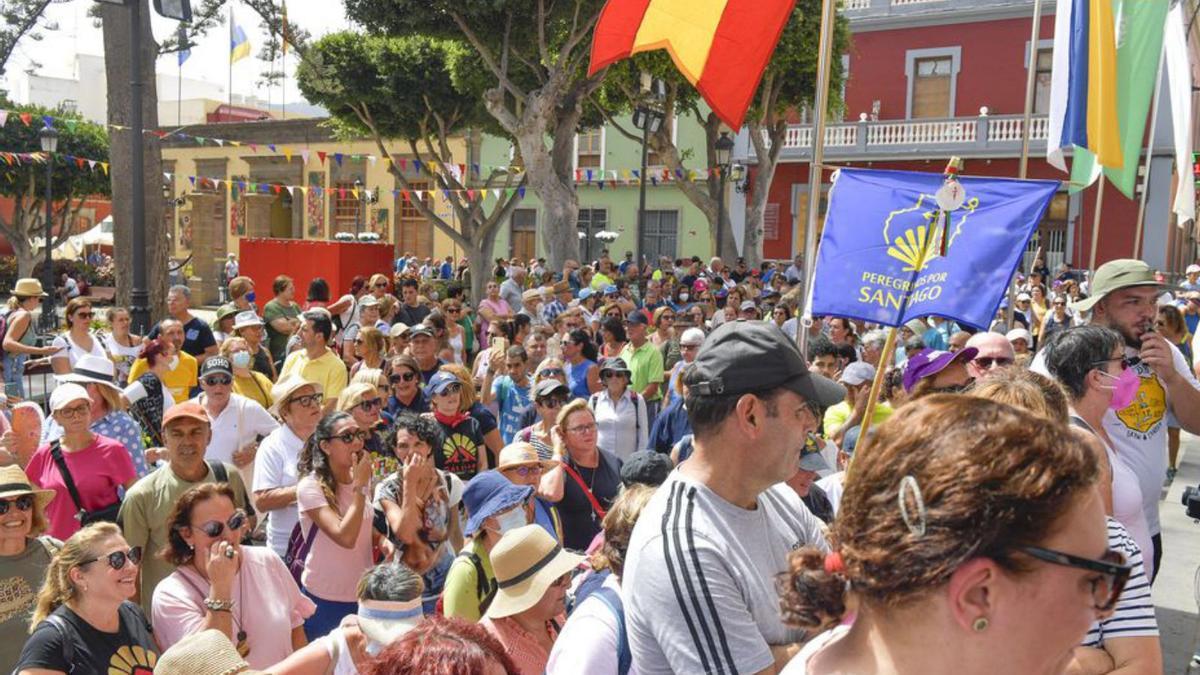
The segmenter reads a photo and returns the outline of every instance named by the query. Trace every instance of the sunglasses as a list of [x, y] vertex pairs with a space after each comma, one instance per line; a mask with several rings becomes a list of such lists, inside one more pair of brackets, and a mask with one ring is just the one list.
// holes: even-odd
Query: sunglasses
[[461, 308], [452, 306], [446, 308], [446, 312], [451, 313], [457, 313], [461, 311]]
[[442, 396], [456, 394], [460, 393], [461, 389], [461, 384], [457, 383], [453, 383], [448, 385], [440, 392], [434, 395], [438, 396]]
[[605, 371], [600, 374], [601, 379], [604, 380], [610, 379], [616, 377], [625, 377], [625, 372], [609, 371]]
[[994, 367], [1004, 367], [1012, 364], [1014, 360], [1004, 357], [978, 357], [972, 361], [981, 368], [986, 370]]
[[413, 382], [417, 377], [416, 373], [410, 372], [399, 374], [394, 374], [389, 377], [389, 382], [392, 384], [398, 384], [402, 382]]
[[1099, 573], [1101, 576], [1090, 581], [1095, 609], [1101, 611], [1111, 610], [1118, 600], [1132, 572], [1132, 567], [1126, 563], [1124, 556], [1120, 552], [1108, 550], [1100, 560], [1076, 556], [1058, 551], [1034, 546], [1025, 546], [1017, 549], [1043, 562]]
[[367, 432], [359, 430], [360, 431], [349, 431], [334, 435], [330, 437], [330, 440], [338, 440], [344, 443], [348, 444], [352, 443], [356, 440], [360, 441], [364, 441], [370, 436]]
[[1123, 370], [1134, 367], [1141, 363], [1141, 357], [1133, 356], [1131, 357], [1120, 357], [1100, 360], [1092, 362], [1093, 367], [1116, 361], [1120, 362]]
[[73, 315], [74, 318], [89, 320], [93, 318], [93, 312], [78, 312]]
[[522, 478], [529, 477], [530, 475], [541, 474], [543, 471], [541, 465], [535, 465], [531, 466], [523, 466], [506, 468], [501, 471], [506, 472], [511, 472]]
[[384, 282], [380, 282], [382, 283], [377, 283], [372, 286], [375, 288], [386, 288], [388, 283]]
[[291, 399], [290, 403], [296, 403], [306, 408], [310, 408], [316, 405], [320, 405], [323, 400], [323, 393], [315, 393], [307, 395], [295, 397]]
[[232, 378], [225, 376], [211, 376], [203, 378], [203, 383], [209, 386], [229, 386], [232, 382]]
[[546, 368], [541, 371], [539, 377], [545, 377], [564, 376], [565, 374], [564, 370], [556, 368]]
[[80, 566], [85, 565], [105, 559], [112, 570], [120, 570], [124, 568], [127, 562], [136, 565], [140, 564], [142, 557], [142, 546], [135, 546], [126, 551], [115, 551], [102, 557], [92, 557], [80, 562]]
[[567, 403], [568, 399], [561, 397], [548, 397], [538, 401], [539, 405], [548, 408], [559, 408]]
[[21, 495], [15, 498], [0, 500], [0, 515], [4, 515], [8, 513], [9, 509], [14, 505], [20, 511], [28, 512], [32, 509], [34, 502], [34, 495]]
[[363, 412], [370, 412], [381, 407], [382, 405], [382, 398], [375, 398], [373, 399], [363, 400], [357, 405]]
[[217, 521], [209, 521], [198, 526], [194, 526], [194, 529], [198, 529], [210, 538], [215, 538], [221, 536], [227, 526], [232, 533], [239, 530], [246, 524], [247, 516], [243, 511], [238, 510], [224, 523]]

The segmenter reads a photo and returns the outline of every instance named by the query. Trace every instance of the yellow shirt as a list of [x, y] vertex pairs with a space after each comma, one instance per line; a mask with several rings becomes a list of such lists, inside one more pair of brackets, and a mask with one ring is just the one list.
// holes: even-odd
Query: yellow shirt
[[[175, 369], [168, 371], [162, 378], [163, 384], [170, 392], [176, 402], [182, 402], [191, 398], [190, 393], [192, 389], [198, 386], [198, 366], [196, 358], [185, 352], [179, 352], [179, 362]], [[128, 382], [132, 382], [150, 370], [145, 359], [139, 358], [132, 364]]]
[[332, 351], [327, 349], [325, 353], [316, 359], [310, 359], [305, 350], [301, 348], [290, 354], [285, 361], [279, 375], [280, 381], [292, 373], [297, 373], [306, 381], [322, 385], [324, 400], [336, 399], [348, 382], [348, 375], [345, 363]]
[[273, 385], [267, 377], [256, 371], [250, 371], [250, 377], [241, 377], [235, 376], [233, 380], [233, 392], [251, 399], [268, 409], [274, 404], [270, 393]]
[[[824, 429], [827, 436], [843, 426], [853, 413], [847, 402], [842, 401], [827, 409], [824, 416]], [[877, 403], [873, 414], [872, 427], [876, 426], [887, 420], [894, 411], [887, 401]]]

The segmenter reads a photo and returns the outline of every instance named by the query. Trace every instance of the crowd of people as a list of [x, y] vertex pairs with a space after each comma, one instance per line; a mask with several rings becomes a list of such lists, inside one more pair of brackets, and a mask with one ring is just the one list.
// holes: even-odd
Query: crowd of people
[[[803, 260], [784, 266], [664, 259], [651, 266], [605, 256], [550, 271], [543, 261], [499, 261], [477, 301], [464, 287], [462, 266], [403, 256], [390, 272], [355, 278], [340, 296], [320, 277], [302, 295], [288, 276], [277, 277], [262, 303], [254, 281], [229, 268], [228, 299], [210, 323], [195, 315], [187, 286], [170, 287], [167, 314], [146, 336], [132, 335], [127, 309], [97, 310], [84, 295], [69, 300], [63, 332], [39, 347], [33, 313], [44, 291], [33, 278], [17, 282], [2, 326], [8, 404], [0, 418], [0, 581], [5, 590], [0, 670], [18, 673], [521, 673], [1157, 673], [1163, 666], [1150, 588], [1163, 561], [1158, 492], [1176, 471], [1180, 428], [1200, 433], [1200, 385], [1193, 371], [1191, 338], [1200, 322], [1200, 266], [1177, 288], [1138, 260], [1111, 261], [1091, 275], [1036, 265], [987, 332], [935, 316], [909, 321], [891, 342], [885, 329], [848, 318], [799, 316]], [[47, 359], [57, 379], [44, 407], [26, 398], [21, 372], [29, 359]]]

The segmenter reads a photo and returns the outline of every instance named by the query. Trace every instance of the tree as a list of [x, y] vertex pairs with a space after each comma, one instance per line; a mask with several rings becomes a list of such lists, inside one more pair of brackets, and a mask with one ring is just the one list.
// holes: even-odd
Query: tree
[[599, 0], [344, 0], [348, 18], [376, 33], [400, 35], [424, 34], [462, 40], [476, 52], [480, 71], [491, 84], [484, 94], [486, 109], [508, 136], [515, 140], [529, 183], [544, 203], [544, 238], [551, 267], [558, 268], [564, 260], [578, 256], [577, 218], [578, 205], [573, 168], [574, 138], [584, 116], [584, 101], [600, 85], [603, 75], [586, 76], [591, 34], [604, 1]]
[[[810, 105], [815, 95], [817, 54], [820, 30], [821, 0], [798, 0], [760, 83], [745, 123], [757, 163], [751, 179], [745, 222], [744, 255], [751, 266], [761, 261], [763, 220], [769, 191], [786, 135], [789, 116]], [[638, 87], [640, 73], [644, 71], [665, 82], [667, 95], [662, 105], [667, 119], [660, 131], [649, 136], [649, 145], [670, 171], [688, 171], [685, 162], [694, 158], [693, 151], [677, 148], [672, 140], [676, 115], [690, 115], [704, 128], [703, 169], [716, 168], [715, 144], [724, 125], [703, 103], [698, 91], [677, 71], [666, 52], [658, 51], [639, 54], [610, 66], [603, 87], [590, 100], [618, 132], [640, 143], [642, 139], [640, 131], [627, 129], [615, 118], [636, 106], [643, 96]], [[719, 172], [711, 171], [702, 182], [676, 181], [676, 185], [709, 221], [714, 251], [723, 242], [717, 254], [727, 261], [738, 255], [728, 215], [721, 219], [718, 210], [721, 181]], [[837, 16], [829, 90], [830, 109], [840, 108], [843, 73], [839, 56], [849, 48], [850, 36], [847, 19]], [[717, 237], [718, 223], [724, 222], [724, 233]]]
[[[464, 136], [477, 156], [480, 132], [495, 127], [484, 107], [479, 83], [470, 77], [456, 77], [454, 73], [471, 73], [477, 66], [474, 52], [458, 41], [421, 36], [391, 37], [344, 32], [323, 37], [309, 48], [297, 72], [300, 89], [307, 99], [328, 108], [338, 124], [340, 135], [373, 139], [394, 176], [417, 211], [467, 252], [472, 273], [473, 298], [482, 298], [493, 251], [497, 233], [509, 217], [524, 188], [524, 177], [499, 169], [481, 167], [477, 176], [470, 156], [453, 156], [451, 138]], [[413, 194], [409, 178], [388, 143], [395, 138], [405, 146], [400, 152], [418, 161], [429, 172], [451, 205], [457, 226], [437, 214], [428, 202]]]
[[7, 63], [16, 49], [19, 42], [26, 37], [36, 41], [42, 38], [41, 30], [56, 30], [58, 26], [44, 21], [43, 15], [52, 0], [0, 0], [0, 75], [4, 72]]
[[11, 121], [0, 128], [0, 148], [17, 153], [29, 153], [30, 157], [0, 162], [0, 194], [14, 201], [11, 217], [0, 214], [0, 231], [8, 240], [14, 249], [19, 277], [31, 277], [44, 249], [35, 246], [35, 240], [43, 240], [45, 233], [45, 214], [46, 160], [40, 149], [39, 131], [44, 127], [43, 116], [54, 116], [59, 138], [51, 176], [52, 199], [57, 202], [53, 208], [52, 246], [56, 247], [71, 234], [69, 225], [88, 197], [109, 195], [109, 179], [98, 164], [94, 168], [86, 162], [81, 166], [67, 159], [66, 155], [103, 162], [108, 162], [108, 137], [104, 127], [58, 111], [35, 106], [18, 106], [10, 111], [10, 117], [26, 114], [31, 115], [31, 124]]

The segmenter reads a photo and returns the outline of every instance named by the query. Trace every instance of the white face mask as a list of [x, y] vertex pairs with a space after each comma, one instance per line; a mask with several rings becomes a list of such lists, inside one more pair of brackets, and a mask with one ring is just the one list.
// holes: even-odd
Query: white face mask
[[689, 300], [690, 296], [688, 293], [679, 293], [679, 298], [681, 302], [686, 302]]
[[508, 532], [527, 525], [526, 517], [523, 508], [516, 508], [506, 513], [495, 516], [498, 528], [497, 530], [501, 536]]
[[232, 365], [237, 368], [247, 368], [251, 362], [251, 355], [247, 352], [243, 351], [234, 353], [231, 357]]

